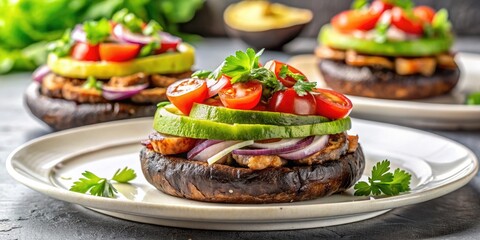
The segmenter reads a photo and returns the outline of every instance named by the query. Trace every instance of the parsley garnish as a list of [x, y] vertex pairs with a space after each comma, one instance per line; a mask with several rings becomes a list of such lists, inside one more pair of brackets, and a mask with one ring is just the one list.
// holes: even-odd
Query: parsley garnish
[[118, 191], [114, 188], [111, 182], [112, 180], [121, 183], [126, 183], [136, 178], [136, 174], [133, 169], [126, 168], [122, 169], [118, 169], [115, 173], [111, 180], [105, 178], [101, 178], [91, 172], [86, 171], [81, 174], [86, 178], [81, 178], [72, 185], [70, 191], [82, 193], [90, 193], [91, 195], [98, 196], [113, 198]]
[[153, 41], [145, 45], [141, 48], [139, 52], [138, 57], [143, 57], [151, 55], [161, 46], [161, 43], [157, 41]]
[[196, 77], [201, 79], [205, 79], [209, 78], [209, 77], [212, 73], [212, 71], [204, 70], [199, 70], [195, 72], [190, 76], [192, 77]]
[[158, 32], [164, 29], [159, 25], [159, 23], [154, 20], [151, 20], [145, 27], [142, 31], [142, 32], [144, 35], [156, 37], [156, 36], [160, 37], [159, 36]]
[[284, 66], [283, 64], [279, 72], [279, 77], [283, 78], [290, 77], [294, 79], [296, 81], [303, 80], [301, 81], [305, 80], [305, 76], [304, 76], [301, 74], [297, 73], [293, 73], [293, 72], [289, 70], [288, 65], [285, 64]]
[[64, 33], [62, 37], [60, 39], [53, 42], [48, 45], [47, 50], [55, 54], [59, 57], [61, 57], [66, 56], [70, 54], [70, 51], [74, 44], [74, 40], [71, 37], [71, 29], [67, 29]]
[[309, 82], [305, 81], [301, 80], [303, 81], [298, 81], [294, 84], [293, 88], [297, 94], [297, 95], [302, 96], [308, 95], [306, 94], [311, 91], [316, 87], [316, 83], [314, 82]]
[[235, 55], [231, 55], [226, 58], [223, 67], [221, 68], [221, 72], [226, 75], [233, 78], [231, 80], [232, 84], [237, 82], [241, 82], [245, 80], [253, 69], [259, 67], [259, 56], [263, 53], [263, 49], [257, 53], [251, 48], [247, 48], [246, 52], [240, 51], [236, 51]]
[[95, 77], [91, 76], [90, 75], [82, 86], [82, 88], [87, 89], [95, 89], [101, 91], [103, 83], [101, 81], [97, 81], [97, 79]]
[[368, 179], [368, 183], [364, 181], [358, 182], [354, 187], [355, 191], [354, 195], [358, 196], [379, 195], [383, 194], [392, 196], [393, 195], [397, 195], [401, 192], [405, 192], [410, 190], [410, 186], [411, 174], [410, 174], [404, 170], [398, 169], [400, 168], [395, 169], [394, 173], [388, 172], [390, 169], [390, 161], [386, 160], [377, 163], [372, 169], [372, 175]]
[[110, 36], [111, 30], [111, 26], [108, 20], [104, 18], [98, 21], [88, 21], [83, 24], [83, 29], [86, 34], [87, 42], [93, 45], [94, 45], [104, 41], [104, 40]]
[[413, 4], [412, 0], [383, 0], [383, 1], [399, 7], [404, 9], [409, 10], [413, 8], [414, 6], [414, 2]]
[[132, 32], [137, 33], [142, 33], [143, 21], [142, 19], [138, 18], [135, 14], [131, 13], [126, 9], [122, 9], [114, 14], [112, 18], [112, 20], [122, 25], [127, 28]]

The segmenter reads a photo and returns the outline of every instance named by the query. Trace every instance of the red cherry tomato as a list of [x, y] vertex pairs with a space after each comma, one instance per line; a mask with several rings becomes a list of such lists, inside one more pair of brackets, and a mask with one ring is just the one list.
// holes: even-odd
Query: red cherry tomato
[[355, 30], [359, 30], [366, 31], [370, 30], [374, 28], [382, 13], [375, 13], [370, 11], [356, 10], [348, 10], [341, 13], [332, 18], [331, 23], [334, 28], [340, 31], [345, 32], [349, 32]]
[[369, 11], [374, 14], [381, 14], [387, 10], [392, 9], [393, 7], [393, 5], [380, 0], [376, 0], [372, 2], [369, 8]]
[[404, 31], [404, 32], [412, 34], [421, 35], [423, 32], [423, 27], [422, 20], [414, 16], [408, 16], [403, 9], [402, 9], [398, 7], [394, 7], [392, 10], [392, 24], [399, 29]]
[[266, 68], [274, 72], [277, 78], [285, 87], [289, 88], [293, 86], [296, 82], [296, 81], [293, 77], [286, 75], [288, 76], [281, 77], [280, 74], [282, 68], [285, 64], [287, 66], [289, 71], [295, 74], [300, 74], [305, 77], [305, 81], [307, 81], [307, 79], [305, 75], [300, 71], [293, 67], [289, 65], [276, 60], [270, 60], [272, 61], [268, 61], [265, 65], [265, 69]]
[[316, 101], [314, 97], [309, 93], [303, 96], [299, 96], [292, 87], [285, 90], [275, 92], [269, 101], [268, 109], [271, 111], [288, 113], [302, 115], [314, 115], [316, 112]]
[[71, 55], [73, 59], [79, 60], [82, 61], [98, 61], [100, 60], [99, 51], [99, 46], [97, 45], [90, 45], [86, 43], [79, 43], [81, 42], [74, 44]]
[[141, 47], [139, 44], [121, 43], [100, 43], [99, 46], [100, 57], [102, 60], [114, 62], [121, 62], [128, 61], [133, 59], [137, 56], [139, 52]]
[[179, 38], [164, 32], [162, 32], [161, 35], [161, 44], [160, 48], [156, 50], [155, 54], [160, 54], [166, 52], [170, 50], [176, 50], [178, 45], [181, 43], [181, 39]]
[[236, 109], [240, 109], [247, 110], [253, 109], [260, 101], [262, 93], [262, 86], [260, 82], [254, 81], [250, 81], [245, 83], [236, 83], [228, 87], [221, 89], [218, 93], [220, 99], [225, 107]]
[[350, 100], [344, 95], [335, 91], [327, 89], [320, 89], [316, 88], [318, 89], [314, 89], [313, 94], [316, 100], [316, 114], [326, 117], [330, 119], [337, 119], [342, 118], [346, 116], [350, 113], [352, 108], [352, 104]]
[[202, 103], [204, 104], [212, 106], [218, 106], [223, 107], [223, 105], [220, 99], [216, 98], [208, 98]]
[[428, 23], [432, 23], [433, 19], [435, 15], [435, 9], [434, 11], [431, 7], [425, 6], [418, 6], [414, 8], [413, 13], [414, 15], [423, 21]]
[[168, 87], [166, 93], [167, 97], [171, 103], [175, 105], [180, 111], [186, 115], [189, 114], [194, 103], [202, 103], [208, 96], [208, 90], [207, 85], [205, 80], [194, 78], [190, 78], [176, 81]]

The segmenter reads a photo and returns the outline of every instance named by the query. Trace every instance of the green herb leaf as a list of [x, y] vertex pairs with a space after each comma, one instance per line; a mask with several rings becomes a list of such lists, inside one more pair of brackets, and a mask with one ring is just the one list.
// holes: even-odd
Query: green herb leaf
[[142, 32], [144, 35], [156, 37], [159, 36], [158, 32], [162, 30], [164, 30], [163, 29], [158, 22], [154, 21], [155, 20], [150, 20], [150, 21], [145, 27]]
[[450, 34], [451, 30], [451, 23], [448, 19], [448, 11], [445, 9], [440, 9], [434, 16], [433, 20], [432, 21], [432, 27], [435, 34], [442, 37], [447, 36]]
[[160, 108], [162, 108], [170, 104], [170, 102], [168, 101], [163, 101], [165, 102], [159, 102], [157, 105], [158, 110]]
[[225, 63], [221, 70], [222, 73], [232, 78], [232, 84], [239, 81], [239, 79], [245, 79], [245, 75], [250, 74], [251, 70], [258, 67], [259, 56], [263, 53], [263, 49], [257, 53], [251, 48], [247, 48], [246, 52], [241, 51], [237, 51], [234, 55], [229, 56], [225, 59]]
[[212, 73], [212, 71], [204, 70], [199, 70], [195, 72], [190, 76], [192, 77], [196, 77], [201, 79], [205, 79], [209, 78], [209, 77]]
[[363, 181], [357, 183], [354, 187], [356, 196], [380, 195], [380, 194], [391, 195], [398, 195], [399, 193], [409, 191], [410, 189], [411, 174], [410, 174], [404, 170], [397, 168], [393, 173], [389, 172], [390, 168], [390, 163], [387, 159], [383, 161], [379, 162], [372, 168], [372, 172], [371, 177], [368, 178], [368, 183]]
[[86, 35], [87, 40], [89, 44], [95, 45], [101, 42], [102, 42], [110, 36], [111, 30], [111, 26], [108, 20], [104, 18], [98, 21], [88, 21], [83, 24], [83, 29]]
[[399, 7], [404, 9], [409, 10], [413, 8], [415, 6], [412, 0], [381, 0], [383, 1]]
[[103, 82], [99, 81], [94, 77], [93, 76], [89, 76], [85, 82], [82, 86], [82, 88], [87, 89], [95, 89], [101, 91], [102, 91], [102, 88]]
[[368, 4], [369, 0], [357, 0], [353, 1], [353, 2], [351, 6], [352, 9], [361, 9], [368, 6]]
[[136, 174], [133, 169], [131, 169], [127, 167], [123, 168], [125, 169], [119, 169], [117, 170], [112, 178], [112, 180], [114, 180], [120, 183], [126, 183], [136, 178]]
[[47, 46], [47, 50], [55, 54], [59, 57], [63, 57], [69, 55], [72, 47], [73, 47], [74, 43], [74, 39], [71, 39], [71, 29], [67, 29], [59, 40], [57, 40], [51, 43]]
[[468, 94], [466, 102], [467, 105], [480, 105], [480, 92], [476, 92]]
[[311, 91], [316, 87], [316, 83], [314, 82], [309, 82], [301, 80], [302, 81], [298, 81], [294, 84], [293, 88], [297, 94], [297, 95], [302, 96], [308, 95], [306, 94]]
[[147, 56], [152, 55], [155, 51], [156, 50], [160, 48], [161, 44], [159, 41], [154, 41], [145, 45], [141, 48], [139, 52], [138, 57], [143, 57]]
[[374, 41], [378, 43], [383, 43], [387, 41], [387, 33], [390, 26], [390, 23], [378, 21], [375, 27], [375, 34]]
[[[110, 180], [105, 178], [101, 178], [89, 171], [86, 171], [81, 174], [85, 177], [81, 178], [74, 183], [69, 190], [74, 192], [85, 193], [90, 193], [91, 195], [104, 197], [113, 198], [118, 191], [114, 188]], [[134, 170], [126, 167], [123, 169], [118, 169], [115, 173], [112, 179], [120, 183], [126, 183], [132, 180], [136, 177]]]

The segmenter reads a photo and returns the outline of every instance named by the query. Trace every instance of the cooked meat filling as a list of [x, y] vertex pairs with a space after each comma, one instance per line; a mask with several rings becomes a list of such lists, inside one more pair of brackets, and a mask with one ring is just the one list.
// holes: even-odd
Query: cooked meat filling
[[169, 155], [183, 153], [188, 151], [194, 147], [197, 141], [196, 139], [182, 137], [170, 136], [161, 134], [157, 132], [153, 132], [149, 136], [150, 143], [154, 151], [164, 155]]
[[287, 164], [287, 160], [282, 159], [278, 156], [274, 155], [262, 155], [256, 156], [244, 155], [240, 155], [232, 154], [232, 156], [239, 165], [242, 166], [247, 167], [254, 170], [261, 170], [270, 167], [279, 167], [283, 166]]

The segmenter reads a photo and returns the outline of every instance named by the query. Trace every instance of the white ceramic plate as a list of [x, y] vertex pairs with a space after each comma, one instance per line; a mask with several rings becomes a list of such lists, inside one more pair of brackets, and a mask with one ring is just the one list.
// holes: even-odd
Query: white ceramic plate
[[[461, 69], [461, 77], [459, 83], [451, 93], [443, 96], [433, 98], [411, 101], [390, 100], [351, 96], [349, 97], [354, 105], [352, 116], [365, 119], [394, 123], [410, 126], [443, 129], [480, 129], [480, 106], [470, 106], [464, 105], [467, 93], [476, 91], [480, 91], [480, 55], [460, 53], [455, 58]], [[306, 74], [311, 81], [318, 81], [320, 86], [325, 86], [323, 79], [319, 72], [316, 59], [314, 55], [300, 55], [291, 58], [288, 62]]]
[[[226, 230], [245, 230], [250, 231], [309, 228], [348, 223], [370, 218], [383, 213], [393, 208], [425, 201], [444, 195], [466, 184], [476, 174], [478, 166], [476, 156], [465, 147], [448, 139], [416, 130], [362, 120], [354, 120], [351, 132], [359, 134], [366, 156], [367, 161], [365, 173], [369, 173], [373, 164], [384, 159], [389, 159], [392, 163], [392, 168], [400, 167], [412, 172], [411, 192], [392, 197], [374, 198], [352, 196], [352, 188], [345, 193], [309, 201], [280, 204], [221, 204], [197, 202], [165, 195], [148, 184], [142, 175], [139, 160], [140, 140], [144, 139], [151, 131], [152, 119], [138, 119], [94, 125], [51, 134], [29, 142], [15, 150], [7, 159], [7, 170], [13, 178], [31, 188], [54, 198], [81, 205], [109, 215], [130, 220], [177, 227]], [[133, 168], [139, 175], [131, 184], [115, 184], [120, 193], [118, 199], [110, 199], [71, 192], [67, 190], [83, 171], [89, 170], [102, 177], [111, 177], [116, 170], [127, 166]]]

